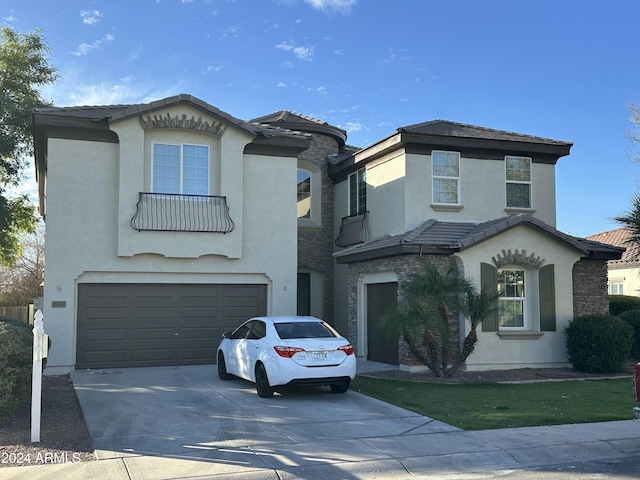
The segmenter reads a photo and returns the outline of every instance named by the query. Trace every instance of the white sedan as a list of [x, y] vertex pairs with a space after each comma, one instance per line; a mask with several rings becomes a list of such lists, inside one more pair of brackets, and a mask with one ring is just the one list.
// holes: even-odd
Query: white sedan
[[236, 376], [255, 383], [258, 395], [265, 398], [273, 395], [275, 387], [281, 385], [310, 385], [317, 386], [328, 385], [334, 393], [345, 393], [356, 374], [356, 362], [353, 348], [348, 341], [326, 322], [315, 317], [305, 316], [269, 316], [252, 318], [241, 325], [234, 331], [225, 333], [217, 350], [217, 370], [220, 379], [227, 380]]

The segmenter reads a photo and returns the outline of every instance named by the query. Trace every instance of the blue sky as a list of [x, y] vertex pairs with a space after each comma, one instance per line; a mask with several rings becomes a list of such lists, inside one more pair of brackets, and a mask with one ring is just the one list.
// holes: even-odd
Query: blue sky
[[58, 106], [148, 102], [180, 93], [190, 93], [238, 118], [249, 119], [286, 109], [321, 119], [349, 131], [348, 144], [364, 147], [393, 133], [396, 128], [438, 118], [574, 142], [570, 156], [560, 159], [557, 166], [557, 227], [567, 233], [583, 236], [619, 227], [611, 218], [625, 212], [638, 186], [640, 164], [632, 161], [635, 145], [626, 137], [631, 128], [629, 105], [640, 103], [640, 54], [636, 36], [640, 5], [637, 0], [595, 1], [573, 0], [461, 0], [439, 1], [413, 0], [1, 0], [0, 20], [22, 33], [41, 28], [52, 50], [49, 62], [60, 70], [60, 81], [44, 90], [44, 96]]

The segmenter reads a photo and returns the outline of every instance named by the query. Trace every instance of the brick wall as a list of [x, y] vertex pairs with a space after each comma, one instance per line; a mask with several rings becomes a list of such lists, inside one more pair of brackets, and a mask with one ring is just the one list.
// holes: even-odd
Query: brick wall
[[[348, 326], [348, 335], [353, 345], [357, 345], [358, 341], [357, 318], [357, 289], [358, 279], [365, 274], [388, 272], [396, 273], [398, 280], [398, 302], [402, 301], [404, 288], [413, 276], [422, 272], [423, 268], [420, 258], [424, 259], [445, 271], [449, 266], [451, 260], [450, 256], [432, 255], [421, 256], [415, 255], [403, 255], [394, 257], [382, 258], [369, 261], [351, 263], [348, 267], [348, 311], [349, 315]], [[459, 331], [458, 312], [452, 312], [450, 319], [451, 336], [452, 344], [450, 362], [455, 361], [455, 353], [459, 346]], [[421, 365], [419, 361], [409, 352], [408, 347], [403, 339], [399, 339], [399, 363], [403, 365]]]
[[604, 260], [592, 260], [582, 259], [574, 265], [573, 272], [573, 312], [574, 316], [593, 314], [609, 314], [609, 300], [607, 284], [607, 262]]
[[310, 268], [322, 274], [323, 278], [323, 317], [328, 323], [333, 323], [334, 307], [333, 300], [334, 278], [334, 261], [333, 257], [334, 233], [334, 195], [333, 184], [328, 175], [328, 165], [326, 160], [327, 156], [338, 152], [338, 144], [336, 140], [330, 137], [314, 133], [312, 139], [310, 147], [299, 156], [300, 160], [308, 161], [319, 167], [321, 174], [321, 226], [317, 228], [298, 228], [298, 266], [302, 268]]

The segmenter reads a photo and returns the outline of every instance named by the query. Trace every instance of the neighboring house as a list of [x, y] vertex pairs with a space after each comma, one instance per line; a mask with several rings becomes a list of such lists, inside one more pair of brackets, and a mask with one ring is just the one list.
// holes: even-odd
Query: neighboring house
[[587, 239], [620, 247], [627, 248], [620, 259], [612, 260], [608, 261], [608, 293], [611, 295], [619, 295], [640, 296], [640, 248], [637, 244], [627, 242], [631, 236], [630, 231], [625, 227], [591, 235], [586, 237]]
[[[566, 365], [564, 328], [575, 314], [607, 312], [606, 264], [621, 257], [623, 248], [569, 236], [555, 230], [555, 162], [569, 153], [570, 143], [442, 121], [428, 122], [398, 129], [394, 134], [364, 149], [346, 146], [347, 133], [329, 124], [285, 110], [244, 122], [186, 94], [147, 104], [95, 107], [42, 108], [34, 111], [34, 132], [41, 210], [46, 222], [45, 326], [53, 342], [47, 369], [52, 375], [73, 369], [211, 363], [220, 333], [256, 314], [310, 314], [323, 317], [349, 336], [360, 357], [396, 364], [411, 370], [420, 368], [401, 342], [381, 336], [378, 324], [387, 307], [395, 304], [409, 276], [417, 271], [420, 255], [439, 265], [454, 260], [472, 282], [505, 292], [498, 316], [484, 321], [476, 350], [464, 366], [469, 370]], [[450, 319], [461, 339], [470, 327], [464, 317]]]

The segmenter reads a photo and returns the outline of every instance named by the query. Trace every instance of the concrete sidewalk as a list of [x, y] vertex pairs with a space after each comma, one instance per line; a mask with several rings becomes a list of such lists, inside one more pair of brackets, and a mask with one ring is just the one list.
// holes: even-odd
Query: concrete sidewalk
[[30, 479], [176, 479], [180, 478], [297, 479], [439, 478], [464, 474], [485, 476], [516, 471], [545, 469], [560, 464], [622, 459], [640, 456], [640, 421], [633, 420], [616, 422], [466, 432], [451, 426], [350, 391], [343, 395], [332, 394], [326, 389], [287, 389], [272, 399], [258, 399], [253, 384], [239, 380], [221, 382], [215, 375], [215, 365], [171, 368], [128, 369], [96, 372], [78, 371], [71, 374], [99, 458], [97, 462], [19, 467], [0, 469], [0, 478]]

